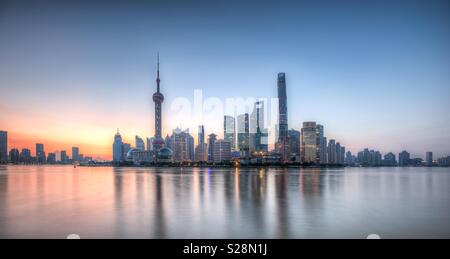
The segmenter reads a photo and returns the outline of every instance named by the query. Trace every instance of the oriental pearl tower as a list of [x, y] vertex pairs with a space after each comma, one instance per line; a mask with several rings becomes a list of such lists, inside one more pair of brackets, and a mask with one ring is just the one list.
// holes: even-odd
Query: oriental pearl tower
[[157, 55], [157, 77], [156, 81], [157, 85], [157, 90], [158, 91], [153, 94], [153, 100], [155, 104], [155, 135], [153, 141], [153, 147], [156, 154], [157, 154], [160, 149], [164, 147], [165, 143], [162, 137], [162, 104], [164, 100], [164, 96], [160, 91], [160, 87], [159, 66], [159, 52]]

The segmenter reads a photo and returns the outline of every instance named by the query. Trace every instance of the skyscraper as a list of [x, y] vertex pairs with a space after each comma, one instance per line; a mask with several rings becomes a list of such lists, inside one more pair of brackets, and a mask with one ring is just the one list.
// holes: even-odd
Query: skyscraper
[[231, 158], [231, 145], [229, 141], [225, 140], [217, 140], [214, 145], [214, 162], [217, 163], [221, 163], [230, 162]]
[[203, 124], [198, 127], [198, 144], [195, 149], [195, 161], [199, 162], [203, 162], [208, 161], [208, 153], [207, 146], [205, 142], [205, 132]]
[[205, 132], [204, 125], [200, 125], [198, 128], [198, 144], [205, 144]]
[[406, 151], [402, 151], [400, 154], [399, 152], [398, 161], [399, 159], [398, 163], [400, 167], [409, 166], [410, 164], [410, 154]]
[[164, 101], [164, 96], [160, 91], [160, 86], [159, 65], [159, 54], [158, 52], [157, 59], [157, 77], [156, 81], [157, 85], [157, 90], [158, 91], [153, 94], [153, 100], [155, 104], [155, 135], [153, 141], [153, 147], [156, 152], [162, 148], [164, 146], [165, 142], [162, 137], [162, 104]]
[[[340, 159], [339, 161], [341, 165], [344, 165], [345, 163], [345, 155], [346, 151], [345, 146], [341, 146]], [[379, 160], [381, 164], [381, 155], [379, 152], [377, 155], [379, 154]]]
[[79, 148], [77, 147], [72, 147], [72, 161], [74, 162], [79, 161]]
[[36, 144], [36, 162], [39, 163], [44, 163], [46, 162], [46, 158], [44, 148], [44, 146], [45, 145], [37, 143], [39, 144]]
[[320, 140], [316, 126], [316, 122], [304, 122], [301, 131], [301, 155], [303, 163], [307, 163], [320, 164]]
[[217, 137], [218, 136], [214, 134], [210, 134], [208, 140], [208, 162], [214, 162], [214, 147]]
[[19, 150], [15, 148], [14, 148], [10, 150], [9, 155], [9, 161], [14, 164], [18, 164], [20, 160], [20, 157]]
[[236, 122], [234, 117], [230, 116], [224, 116], [224, 139], [228, 141], [230, 143], [232, 151], [236, 149]]
[[121, 162], [123, 159], [123, 144], [121, 136], [119, 132], [119, 130], [117, 130], [117, 132], [114, 137], [113, 148], [113, 162]]
[[337, 163], [336, 158], [336, 144], [334, 139], [330, 139], [328, 145], [328, 164], [335, 164]]
[[345, 164], [348, 165], [353, 165], [354, 163], [354, 161], [352, 153], [349, 151], [346, 152]]
[[426, 165], [428, 166], [432, 166], [433, 164], [433, 153], [431, 152], [427, 152], [426, 155]]
[[264, 119], [264, 102], [260, 101], [256, 101], [254, 105], [254, 109], [250, 117], [250, 152], [268, 152], [268, 134], [265, 128]]
[[68, 158], [67, 153], [65, 150], [61, 150], [63, 151], [60, 151], [60, 160], [62, 163], [66, 163], [68, 162]]
[[188, 129], [183, 130], [176, 128], [173, 132], [172, 136], [170, 137], [171, 141], [170, 145], [173, 152], [173, 162], [189, 162], [194, 160], [194, 138], [190, 134]]
[[131, 146], [131, 144], [127, 143], [123, 143], [122, 146], [122, 159], [125, 160], [129, 151], [132, 149]]
[[0, 163], [6, 163], [8, 160], [8, 151], [7, 153], [8, 145], [8, 141], [7, 132], [5, 131], [0, 131]]
[[387, 153], [389, 154], [384, 155], [384, 159], [382, 163], [385, 166], [395, 166], [397, 165], [396, 156], [391, 152]]
[[147, 149], [145, 150], [149, 151], [152, 151], [153, 149], [153, 138], [151, 138], [147, 137], [146, 140], [146, 147]]
[[243, 157], [247, 159], [249, 158], [249, 143], [250, 139], [249, 124], [249, 115], [250, 114], [246, 113], [245, 114], [239, 115], [237, 119], [238, 140], [238, 147], [241, 154], [241, 157]]
[[[165, 147], [171, 149], [172, 149], [172, 140], [170, 136], [168, 135], [170, 134], [167, 134], [165, 140]], [[153, 138], [152, 139], [153, 141]]]
[[195, 143], [194, 138], [190, 134], [188, 130], [187, 129], [186, 137], [187, 147], [187, 151], [188, 161], [194, 161], [195, 159]]
[[301, 147], [301, 133], [302, 132], [292, 129], [288, 131], [290, 144], [289, 143], [290, 151], [290, 156], [291, 156], [290, 160], [293, 161], [297, 162], [301, 162], [301, 155], [300, 157], [301, 151], [300, 153]]
[[20, 161], [23, 163], [30, 163], [31, 161], [31, 153], [30, 149], [22, 149], [21, 153], [20, 154]]
[[287, 162], [289, 158], [289, 152], [290, 150], [288, 146], [289, 145], [288, 136], [288, 114], [287, 103], [286, 82], [285, 73], [279, 73], [277, 83], [278, 90], [279, 112], [279, 124], [277, 149], [280, 153], [282, 162]]
[[183, 162], [188, 160], [187, 140], [185, 132], [178, 128], [177, 128], [173, 130], [173, 133], [171, 137], [172, 141], [173, 154], [173, 158], [174, 162]]
[[323, 125], [317, 124], [316, 127], [318, 136], [319, 146], [320, 164], [326, 164], [327, 160], [327, 141], [325, 136], [324, 138], [324, 129]]
[[142, 138], [136, 135], [135, 138], [135, 143], [136, 149], [137, 149], [141, 151], [145, 151], [145, 144]]
[[47, 159], [47, 163], [52, 164], [56, 163], [56, 154], [54, 153], [48, 153]]
[[337, 142], [335, 148], [336, 152], [335, 150], [336, 157], [335, 155], [335, 164], [341, 164], [341, 160], [340, 162], [341, 156], [341, 146], [339, 142]]

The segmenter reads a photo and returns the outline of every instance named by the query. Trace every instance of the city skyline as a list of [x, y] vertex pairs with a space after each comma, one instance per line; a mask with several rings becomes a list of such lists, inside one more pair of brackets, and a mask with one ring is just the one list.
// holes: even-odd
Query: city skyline
[[[277, 97], [275, 73], [286, 72], [288, 89], [289, 129], [300, 130], [303, 122], [314, 121], [326, 127], [326, 136], [340, 140], [352, 154], [367, 148], [398, 154], [403, 150], [411, 151], [411, 156], [425, 158], [425, 152], [433, 151], [435, 157], [447, 156], [450, 151], [443, 143], [450, 143], [450, 120], [447, 115], [449, 94], [448, 61], [448, 15], [441, 13], [440, 6], [448, 7], [448, 3], [436, 1], [431, 5], [416, 1], [408, 5], [397, 4], [374, 11], [357, 6], [363, 14], [373, 15], [371, 19], [365, 19], [355, 14], [343, 18], [349, 12], [340, 7], [332, 17], [337, 24], [330, 28], [321, 23], [332, 10], [324, 10], [307, 1], [298, 5], [288, 2], [278, 7], [272, 4], [255, 7], [247, 16], [238, 17], [244, 28], [231, 21], [227, 12], [219, 12], [225, 22], [213, 22], [222, 32], [207, 27], [203, 22], [207, 14], [182, 26], [177, 19], [171, 21], [159, 14], [147, 18], [145, 11], [157, 9], [164, 13], [172, 11], [180, 15], [178, 19], [199, 14], [194, 10], [183, 13], [176, 7], [160, 3], [130, 6], [135, 18], [125, 14], [122, 24], [96, 24], [107, 29], [99, 36], [93, 35], [86, 25], [102, 17], [108, 21], [121, 12], [111, 7], [102, 11], [79, 4], [71, 12], [64, 4], [53, 8], [71, 14], [66, 19], [43, 3], [42, 13], [35, 13], [32, 3], [5, 3], [6, 8], [0, 15], [0, 34], [5, 41], [0, 42], [0, 88], [0, 130], [9, 131], [8, 151], [12, 148], [34, 148], [36, 143], [44, 143], [46, 151], [69, 150], [75, 145], [90, 156], [108, 159], [112, 157], [111, 138], [116, 128], [120, 128], [124, 142], [133, 143], [136, 135], [146, 138], [154, 135], [154, 125], [150, 119], [154, 111], [150, 97], [154, 90], [155, 54], [158, 50], [163, 53], [162, 71], [166, 100], [163, 105], [163, 137], [177, 127], [190, 129], [195, 138], [198, 125], [171, 120], [169, 103], [178, 97], [192, 98], [195, 89], [202, 89], [206, 97]], [[223, 122], [218, 125], [204, 121], [206, 136], [213, 132], [222, 138]], [[295, 17], [288, 7], [303, 8], [312, 11], [309, 15]], [[121, 33], [137, 41], [110, 42]], [[361, 42], [348, 48], [346, 37]], [[268, 46], [279, 38], [285, 38], [277, 45], [284, 50]], [[251, 7], [243, 3], [238, 13], [243, 14]], [[76, 24], [73, 18], [86, 18], [86, 24]], [[361, 25], [347, 28], [348, 22], [361, 21]], [[184, 38], [187, 48], [181, 48], [176, 42]], [[217, 9], [206, 4], [203, 8], [215, 13]], [[298, 32], [293, 26], [283, 27], [287, 21], [299, 27]], [[234, 4], [224, 4], [225, 10], [233, 10]], [[261, 21], [264, 16], [272, 22], [270, 26]], [[66, 32], [60, 31], [59, 21], [63, 22]], [[209, 33], [219, 37], [219, 41], [208, 37]], [[381, 22], [381, 13], [387, 20], [386, 25]], [[252, 23], [252, 18], [258, 18], [259, 24]], [[395, 37], [396, 33], [401, 33], [402, 39]], [[127, 32], [129, 25], [136, 29]], [[181, 35], [183, 28], [191, 28]], [[46, 18], [34, 24], [39, 18]], [[244, 29], [250, 29], [248, 36]]]

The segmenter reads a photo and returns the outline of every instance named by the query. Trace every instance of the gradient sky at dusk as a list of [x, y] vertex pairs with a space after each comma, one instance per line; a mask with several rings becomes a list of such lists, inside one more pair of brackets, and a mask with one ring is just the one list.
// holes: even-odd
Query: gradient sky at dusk
[[[154, 135], [152, 94], [155, 90], [156, 52], [160, 51], [162, 91], [166, 97], [164, 105], [164, 135], [176, 126], [187, 128], [196, 136], [197, 125], [172, 120], [166, 110], [175, 97], [193, 98], [194, 89], [202, 89], [206, 97], [276, 97], [276, 73], [286, 71], [288, 88], [289, 126], [299, 130], [303, 121], [313, 120], [323, 124], [328, 138], [336, 138], [354, 153], [366, 147], [385, 152], [407, 150], [414, 156], [424, 157], [425, 151], [434, 151], [435, 156], [450, 155], [450, 73], [450, 6], [449, 1], [120, 1], [104, 3], [88, 1], [0, 1], [0, 129], [9, 131], [9, 147], [30, 147], [34, 152], [34, 142], [46, 143], [46, 152], [65, 149], [70, 152], [70, 146], [79, 146], [83, 154], [110, 158], [114, 132], [119, 127], [125, 140], [134, 144], [134, 135], [145, 137]], [[205, 122], [207, 132], [221, 132], [221, 126]]]

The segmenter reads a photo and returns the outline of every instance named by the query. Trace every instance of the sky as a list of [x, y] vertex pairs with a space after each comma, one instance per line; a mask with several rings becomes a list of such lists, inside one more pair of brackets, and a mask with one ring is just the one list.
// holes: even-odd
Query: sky
[[[149, 137], [154, 135], [154, 105], [151, 98], [156, 89], [156, 52], [161, 56], [161, 89], [166, 98], [163, 107], [163, 134], [171, 133], [174, 127], [189, 128], [192, 135], [196, 135], [199, 122], [188, 117], [176, 115], [174, 102], [183, 98], [193, 103], [195, 89], [201, 90], [204, 98], [272, 98], [277, 96], [276, 80], [278, 72], [285, 72], [287, 77], [289, 127], [299, 130], [304, 121], [316, 121], [325, 126], [325, 135], [330, 139], [336, 139], [354, 153], [366, 147], [386, 153], [407, 150], [415, 157], [424, 157], [426, 151], [433, 151], [436, 157], [450, 154], [450, 73], [450, 2], [446, 1], [251, 1], [40, 1], [0, 1], [0, 130], [8, 131], [10, 148], [31, 148], [34, 153], [35, 143], [45, 143], [46, 153], [66, 149], [70, 155], [72, 146], [78, 146], [83, 154], [106, 159], [111, 159], [113, 137], [118, 127], [124, 140], [134, 145], [134, 136]], [[204, 119], [205, 132], [222, 134], [223, 125], [215, 119]]]

